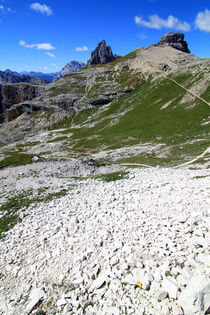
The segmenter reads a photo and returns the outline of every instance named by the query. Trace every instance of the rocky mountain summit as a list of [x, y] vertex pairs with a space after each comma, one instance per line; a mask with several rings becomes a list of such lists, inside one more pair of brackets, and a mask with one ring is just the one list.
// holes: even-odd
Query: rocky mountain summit
[[120, 56], [117, 56], [115, 53], [114, 56], [110, 46], [107, 46], [105, 40], [102, 40], [97, 46], [95, 50], [91, 52], [91, 58], [88, 60], [87, 65], [102, 64], [106, 64], [120, 58]]
[[85, 64], [84, 62], [81, 62], [73, 60], [66, 64], [63, 68], [59, 73], [55, 75], [53, 79], [56, 80], [62, 78], [63, 76], [71, 73], [81, 69], [81, 68], [86, 65]]
[[157, 45], [158, 46], [164, 47], [165, 46], [170, 46], [176, 49], [186, 53], [190, 53], [187, 42], [184, 39], [184, 34], [182, 33], [175, 33], [169, 32], [161, 38]]

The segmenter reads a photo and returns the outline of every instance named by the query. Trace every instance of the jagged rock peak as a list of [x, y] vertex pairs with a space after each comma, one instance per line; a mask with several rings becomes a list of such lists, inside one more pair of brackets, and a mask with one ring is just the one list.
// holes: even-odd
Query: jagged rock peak
[[74, 61], [71, 61], [65, 65], [61, 71], [54, 76], [54, 80], [57, 80], [63, 77], [63, 76], [71, 73], [81, 69], [84, 65], [85, 67], [85, 63], [83, 62], [72, 60]]
[[91, 52], [91, 57], [89, 61], [88, 59], [87, 65], [98, 64], [105, 64], [115, 60], [119, 58], [121, 56], [114, 55], [110, 46], [107, 46], [105, 40], [102, 40], [97, 46], [95, 50]]
[[160, 39], [160, 40], [157, 44], [157, 46], [170, 46], [176, 49], [186, 53], [190, 53], [190, 50], [188, 49], [188, 45], [186, 41], [184, 39], [184, 34], [182, 33], [177, 33], [169, 32]]

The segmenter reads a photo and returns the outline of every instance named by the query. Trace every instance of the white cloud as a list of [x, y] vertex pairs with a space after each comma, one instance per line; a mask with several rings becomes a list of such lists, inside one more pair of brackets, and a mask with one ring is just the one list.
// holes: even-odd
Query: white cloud
[[3, 5], [0, 5], [0, 12], [4, 14], [6, 14], [6, 13], [5, 9]]
[[43, 67], [44, 71], [47, 71], [49, 68], [46, 66]]
[[51, 8], [45, 4], [41, 5], [43, 4], [37, 3], [32, 3], [30, 6], [31, 9], [37, 12], [39, 12], [43, 14], [46, 14], [48, 16], [52, 15], [53, 12]]
[[56, 67], [57, 67], [57, 64], [53, 64], [55, 63], [51, 64], [51, 66]]
[[195, 24], [195, 28], [197, 28], [202, 31], [209, 32], [210, 32], [210, 10], [207, 9], [203, 12], [199, 12], [196, 17]]
[[56, 48], [54, 47], [53, 47], [51, 43], [46, 43], [30, 44], [26, 44], [26, 42], [22, 40], [20, 40], [19, 43], [19, 45], [24, 47], [27, 48], [32, 48], [30, 49], [34, 48], [40, 50], [53, 50]]
[[55, 58], [55, 55], [54, 54], [50, 52], [46, 52], [45, 54], [53, 58]]
[[86, 46], [82, 46], [84, 47], [77, 47], [74, 49], [78, 52], [89, 51], [88, 47]]
[[149, 16], [149, 21], [145, 21], [142, 17], [136, 16], [135, 19], [135, 23], [138, 25], [144, 26], [150, 28], [159, 29], [166, 28], [179, 30], [186, 31], [190, 31], [191, 28], [189, 24], [186, 22], [179, 21], [178, 18], [175, 17], [171, 15], [170, 14], [166, 20], [165, 20], [161, 18], [156, 14]]

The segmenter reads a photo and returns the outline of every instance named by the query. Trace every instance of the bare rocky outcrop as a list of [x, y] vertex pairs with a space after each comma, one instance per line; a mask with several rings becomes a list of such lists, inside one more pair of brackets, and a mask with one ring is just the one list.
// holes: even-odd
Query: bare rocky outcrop
[[22, 83], [18, 84], [10, 84], [2, 86], [1, 92], [3, 98], [2, 103], [2, 107], [5, 112], [7, 119], [7, 121], [11, 121], [19, 116], [24, 112], [26, 108], [31, 108], [31, 105], [26, 106], [26, 103], [22, 106], [18, 106], [14, 107], [13, 105], [23, 103], [23, 102], [31, 100], [42, 94], [43, 88], [42, 86], [28, 84], [26, 83]]
[[157, 46], [170, 46], [176, 49], [186, 53], [190, 53], [187, 42], [184, 39], [184, 34], [182, 33], [177, 33], [169, 32], [161, 38], [161, 39], [157, 44]]
[[7, 84], [9, 85], [5, 85], [2, 87], [3, 105], [4, 109], [9, 109], [12, 105], [21, 103], [25, 101], [31, 100], [36, 97], [41, 95], [43, 89], [41, 86], [37, 86], [29, 84]]
[[95, 50], [91, 52], [91, 57], [89, 61], [88, 59], [87, 65], [100, 64], [106, 64], [119, 58], [121, 56], [114, 55], [110, 46], [107, 46], [105, 40], [102, 40], [97, 46]]

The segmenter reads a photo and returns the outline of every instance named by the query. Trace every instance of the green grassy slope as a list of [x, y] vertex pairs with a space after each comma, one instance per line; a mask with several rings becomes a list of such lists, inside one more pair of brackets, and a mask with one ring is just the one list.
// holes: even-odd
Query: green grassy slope
[[[187, 154], [190, 158], [200, 153], [208, 146], [209, 125], [205, 124], [208, 120], [209, 108], [207, 104], [196, 98], [185, 102], [181, 101], [186, 95], [186, 91], [166, 78], [156, 81], [143, 83], [130, 93], [113, 103], [107, 108], [99, 111], [89, 119], [89, 124], [80, 125], [80, 128], [70, 128], [68, 131], [73, 133], [74, 144], [72, 148], [82, 151], [98, 151], [104, 148], [109, 149], [118, 148], [127, 145], [132, 145], [144, 142], [162, 143], [170, 147], [171, 152], [168, 158], [172, 164], [181, 161]], [[188, 74], [187, 78], [188, 82], [184, 87], [189, 87], [196, 83], [196, 79], [193, 75]], [[186, 83], [186, 75], [175, 76], [176, 82]], [[209, 87], [207, 87], [202, 95], [207, 101], [210, 101], [209, 92]], [[192, 146], [191, 141], [200, 140]], [[199, 75], [197, 80], [201, 80]], [[88, 115], [84, 115], [86, 119]]]
[[[58, 144], [58, 157], [61, 151], [70, 157], [78, 153], [91, 154], [106, 150], [113, 150], [125, 147], [131, 147], [130, 154], [124, 154], [114, 159], [108, 158], [109, 162], [141, 163], [151, 165], [176, 165], [192, 159], [203, 152], [209, 145], [210, 124], [208, 122], [208, 116], [210, 112], [208, 104], [185, 90], [185, 88], [195, 92], [207, 102], [210, 102], [210, 82], [209, 78], [210, 68], [209, 62], [199, 62], [191, 65], [180, 67], [178, 71], [171, 72], [168, 77], [157, 73], [151, 74], [148, 80], [140, 71], [132, 71], [125, 67], [120, 71], [109, 71], [115, 64], [119, 63], [120, 59], [113, 63], [108, 64], [102, 67], [109, 70], [108, 74], [104, 74], [109, 82], [118, 82], [123, 87], [135, 83], [131, 92], [118, 98], [108, 106], [97, 106], [85, 109], [77, 113], [72, 111], [70, 116], [67, 116], [55, 123], [49, 129], [54, 133], [58, 132], [52, 139], [48, 138], [47, 143]], [[93, 93], [94, 87], [97, 92], [102, 83], [106, 82], [101, 73], [96, 78], [96, 84], [86, 93]], [[140, 146], [149, 143], [151, 149], [146, 152], [140, 153], [132, 151], [132, 146]], [[52, 115], [57, 115], [52, 110], [47, 112], [47, 119], [51, 119]], [[64, 79], [58, 85], [67, 84]], [[174, 79], [180, 86], [169, 79]], [[22, 149], [21, 153], [28, 153]], [[55, 131], [60, 128], [64, 129]]]

